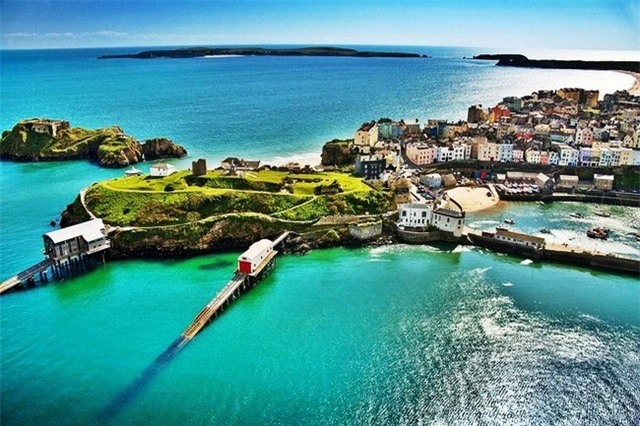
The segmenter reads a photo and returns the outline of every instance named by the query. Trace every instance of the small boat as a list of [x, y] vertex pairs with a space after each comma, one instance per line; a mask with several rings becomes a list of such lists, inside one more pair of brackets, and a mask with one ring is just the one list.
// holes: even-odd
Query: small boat
[[603, 239], [607, 239], [609, 235], [610, 230], [607, 228], [599, 227], [595, 227], [590, 229], [587, 231], [587, 236], [590, 238]]
[[595, 211], [594, 214], [601, 217], [610, 217], [611, 215], [609, 213], [602, 211]]
[[546, 228], [542, 228], [541, 230], [540, 228], [540, 232], [546, 234], [550, 234], [551, 232], [550, 230]]
[[575, 218], [584, 218], [584, 215], [582, 213], [576, 212], [577, 213], [572, 213], [568, 216]]
[[506, 219], [504, 219], [504, 223], [513, 225], [514, 223], [515, 225], [515, 220], [510, 218]]
[[546, 205], [544, 201], [540, 200], [536, 202], [541, 205]]

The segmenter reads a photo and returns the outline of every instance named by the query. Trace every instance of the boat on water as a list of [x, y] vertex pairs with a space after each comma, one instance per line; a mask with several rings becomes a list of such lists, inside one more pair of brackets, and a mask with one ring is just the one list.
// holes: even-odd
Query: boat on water
[[611, 215], [609, 213], [602, 211], [595, 211], [594, 214], [601, 217], [610, 217]]
[[540, 200], [536, 202], [541, 205], [546, 205], [544, 201]]
[[600, 227], [595, 227], [588, 230], [587, 231], [587, 236], [590, 238], [602, 239], [604, 240], [608, 238], [610, 231], [608, 228]]
[[574, 213], [572, 213], [568, 216], [575, 218], [584, 218], [584, 215], [582, 213], [576, 212]]
[[513, 225], [514, 223], [515, 225], [515, 220], [510, 218], [506, 219], [504, 219], [504, 223]]
[[546, 228], [542, 228], [541, 230], [540, 228], [540, 232], [546, 234], [550, 234], [551, 232], [550, 230]]

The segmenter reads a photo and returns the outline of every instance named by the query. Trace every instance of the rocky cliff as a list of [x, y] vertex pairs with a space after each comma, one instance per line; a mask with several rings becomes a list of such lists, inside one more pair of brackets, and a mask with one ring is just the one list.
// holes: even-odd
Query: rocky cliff
[[352, 154], [348, 144], [353, 140], [341, 140], [335, 139], [324, 144], [321, 156], [323, 166], [336, 166], [338, 167], [346, 165], [352, 165], [355, 161], [355, 155]]
[[[52, 126], [56, 123], [62, 123], [54, 120], [34, 119], [18, 122], [12, 130], [3, 132], [0, 142], [0, 158], [26, 162], [72, 160], [84, 159], [97, 162], [100, 166], [113, 168], [124, 167], [146, 160], [170, 157], [175, 158], [184, 157], [187, 153], [184, 148], [165, 138], [150, 139], [142, 144], [132, 136], [128, 135], [118, 126], [98, 129], [88, 129], [77, 127], [66, 127], [54, 130]], [[47, 125], [38, 126], [39, 121]]]

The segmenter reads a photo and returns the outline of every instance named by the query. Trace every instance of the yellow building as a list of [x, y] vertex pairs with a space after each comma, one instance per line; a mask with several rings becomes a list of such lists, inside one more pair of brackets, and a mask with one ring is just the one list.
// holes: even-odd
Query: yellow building
[[374, 146], [378, 141], [378, 125], [374, 122], [369, 123], [364, 123], [356, 132], [354, 137], [354, 141], [355, 145]]

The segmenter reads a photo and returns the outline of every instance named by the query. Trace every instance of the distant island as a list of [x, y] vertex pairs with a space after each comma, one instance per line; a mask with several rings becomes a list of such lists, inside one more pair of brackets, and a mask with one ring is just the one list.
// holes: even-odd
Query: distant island
[[592, 61], [570, 60], [546, 60], [548, 59], [538, 60], [530, 59], [523, 55], [519, 54], [481, 54], [472, 57], [473, 59], [480, 60], [497, 60], [497, 66], [505, 66], [531, 68], [560, 69], [600, 70], [605, 70], [628, 71], [637, 73], [640, 72], [640, 62], [636, 61]]
[[150, 50], [132, 54], [126, 54], [104, 55], [98, 57], [98, 59], [115, 59], [119, 58], [140, 59], [169, 58], [186, 58], [235, 55], [248, 56], [326, 56], [349, 57], [364, 57], [409, 58], [427, 58], [428, 56], [415, 53], [398, 52], [360, 51], [354, 49], [333, 47], [276, 48], [246, 47], [220, 48], [198, 47], [185, 48], [166, 50]]
[[142, 161], [163, 158], [179, 158], [187, 155], [187, 151], [181, 146], [165, 138], [156, 138], [147, 140], [141, 143], [133, 137], [124, 133], [120, 127], [116, 126], [98, 129], [87, 129], [79, 127], [71, 127], [68, 121], [38, 118], [19, 121], [11, 130], [4, 131], [0, 140], [0, 158], [23, 162], [69, 160], [86, 159], [97, 162], [100, 166], [112, 168], [125, 167]]

